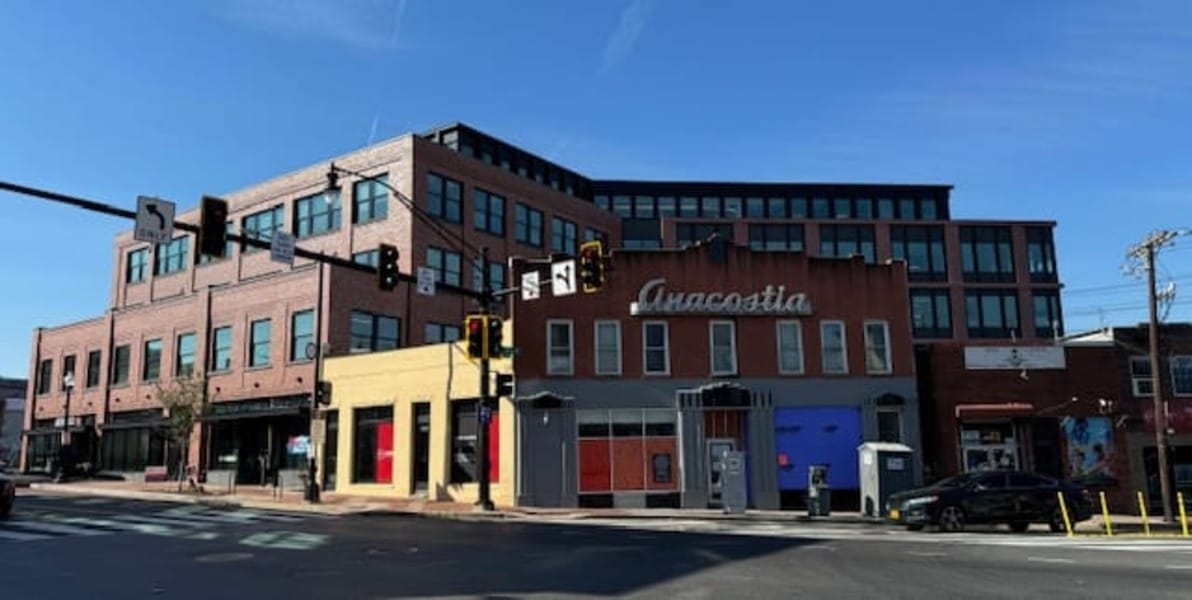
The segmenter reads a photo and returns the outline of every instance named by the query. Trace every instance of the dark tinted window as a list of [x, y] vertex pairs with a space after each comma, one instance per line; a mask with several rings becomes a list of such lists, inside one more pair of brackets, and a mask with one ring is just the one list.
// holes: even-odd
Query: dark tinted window
[[1006, 487], [1006, 475], [1003, 473], [990, 473], [979, 476], [976, 480], [976, 483], [983, 489], [1000, 489]]
[[1027, 473], [1013, 473], [1009, 475], [1009, 487], [1022, 488], [1045, 487], [1051, 485], [1055, 482], [1046, 478]]

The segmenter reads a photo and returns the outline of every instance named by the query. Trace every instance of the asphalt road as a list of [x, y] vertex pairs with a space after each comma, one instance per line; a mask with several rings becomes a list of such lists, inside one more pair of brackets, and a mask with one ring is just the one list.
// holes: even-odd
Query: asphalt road
[[0, 522], [0, 598], [7, 600], [78, 598], [519, 598], [523, 597], [748, 598], [1187, 598], [1192, 585], [1192, 545], [1177, 541], [1146, 541], [1089, 547], [1067, 544], [1062, 536], [1011, 538], [1002, 535], [957, 537], [876, 532], [871, 529], [817, 539], [812, 526], [775, 535], [682, 532], [559, 523], [453, 521], [393, 516], [316, 517], [296, 514], [208, 508], [94, 498], [22, 496], [13, 522]]

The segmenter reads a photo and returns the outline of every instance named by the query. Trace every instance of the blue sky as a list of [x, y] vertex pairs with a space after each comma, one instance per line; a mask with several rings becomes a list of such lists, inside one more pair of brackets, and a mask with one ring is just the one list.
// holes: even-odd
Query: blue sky
[[[1186, 147], [1192, 136], [1192, 2], [859, 2], [631, 0], [476, 2], [429, 0], [217, 0], [190, 2], [8, 0], [0, 4], [0, 178], [132, 207], [138, 194], [157, 195], [190, 207], [204, 193], [223, 193], [385, 138], [459, 119], [595, 177], [952, 183], [954, 217], [1055, 219], [1068, 331], [1144, 319], [1145, 286], [1121, 274], [1126, 248], [1156, 227], [1192, 227], [1192, 177]], [[128, 222], [0, 192], [5, 227], [0, 246], [4, 317], [0, 322], [0, 375], [25, 376], [32, 329], [102, 314], [110, 294], [113, 238]], [[1162, 255], [1159, 279], [1178, 284], [1169, 320], [1192, 320], [1192, 237]]]

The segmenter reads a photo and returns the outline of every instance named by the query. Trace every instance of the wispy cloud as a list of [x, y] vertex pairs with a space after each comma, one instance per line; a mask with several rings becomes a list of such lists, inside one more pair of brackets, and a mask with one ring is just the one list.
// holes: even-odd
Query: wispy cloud
[[652, 13], [654, 0], [632, 0], [628, 7], [623, 10], [617, 27], [606, 41], [600, 73], [605, 74], [624, 62], [628, 57], [646, 25]]
[[373, 50], [389, 50], [397, 47], [407, 0], [227, 0], [217, 5], [220, 16], [260, 30], [281, 35], [315, 37], [350, 46]]
[[367, 142], [366, 141], [366, 145], [371, 145], [375, 139], [378, 127], [379, 121], [379, 111], [374, 113]]

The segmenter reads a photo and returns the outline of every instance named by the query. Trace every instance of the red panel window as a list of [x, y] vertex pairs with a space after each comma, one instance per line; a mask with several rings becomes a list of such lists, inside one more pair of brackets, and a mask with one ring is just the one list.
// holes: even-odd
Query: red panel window
[[625, 439], [616, 439], [612, 440], [613, 470], [613, 490], [618, 491], [639, 491], [645, 489], [645, 458], [644, 447], [642, 437]]
[[500, 467], [500, 462], [499, 413], [494, 411], [491, 415], [491, 419], [489, 425], [488, 439], [489, 453], [489, 474], [490, 482], [495, 483], [499, 483]]
[[391, 421], [377, 424], [376, 431], [376, 445], [375, 478], [376, 483], [391, 483], [393, 472], [393, 425]]
[[579, 487], [579, 492], [607, 492], [611, 490], [611, 471], [609, 445], [609, 441], [605, 439], [580, 439], [579, 444], [579, 464], [580, 468]]

